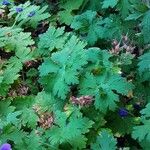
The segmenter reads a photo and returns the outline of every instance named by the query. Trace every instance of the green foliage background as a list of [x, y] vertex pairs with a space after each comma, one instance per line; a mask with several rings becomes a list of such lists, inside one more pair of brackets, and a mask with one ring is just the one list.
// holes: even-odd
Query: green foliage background
[[[101, 150], [115, 150], [120, 148], [133, 150], [138, 149], [149, 150], [150, 146], [150, 56], [150, 7], [148, 2], [137, 0], [50, 0], [16, 1], [10, 0], [8, 5], [4, 5], [2, 0], [0, 0], [0, 144], [7, 142], [11, 144], [13, 150], [78, 150], [82, 149]], [[119, 113], [124, 109], [127, 113], [124, 117]], [[23, 8], [19, 13], [16, 8]], [[34, 15], [29, 16], [30, 12]]]

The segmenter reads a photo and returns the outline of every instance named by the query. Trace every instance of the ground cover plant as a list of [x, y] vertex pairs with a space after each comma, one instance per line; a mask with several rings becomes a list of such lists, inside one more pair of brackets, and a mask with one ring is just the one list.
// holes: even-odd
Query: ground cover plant
[[150, 6], [149, 1], [135, 0], [34, 0], [30, 1], [22, 0], [0, 0], [0, 146], [0, 150], [87, 150], [115, 150], [119, 149], [128, 150], [150, 150], [150, 61]]

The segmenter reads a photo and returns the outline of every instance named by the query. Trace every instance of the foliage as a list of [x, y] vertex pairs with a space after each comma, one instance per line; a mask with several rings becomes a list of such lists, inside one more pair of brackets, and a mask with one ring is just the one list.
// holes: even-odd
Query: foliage
[[141, 111], [142, 116], [141, 119], [142, 125], [139, 125], [133, 128], [134, 129], [133, 134], [133, 138], [138, 138], [139, 141], [145, 140], [150, 141], [149, 128], [150, 119], [149, 121], [150, 113], [150, 103], [148, 103], [146, 107], [146, 108]]
[[[10, 9], [10, 14], [9, 12], [8, 16], [11, 17], [15, 16], [15, 22], [19, 27], [23, 25], [27, 25], [35, 28], [38, 24], [41, 21], [46, 19], [50, 17], [50, 15], [47, 11], [45, 14], [45, 12], [47, 8], [47, 6], [45, 6], [41, 8], [39, 7], [41, 6], [32, 5], [29, 1], [23, 4], [21, 4], [17, 6], [15, 6]], [[23, 10], [20, 12], [18, 12], [17, 8], [21, 8]]]
[[5, 145], [14, 150], [73, 150], [82, 150], [86, 149], [99, 150], [132, 149], [141, 149], [148, 150], [150, 146], [150, 96], [149, 92], [150, 82], [150, 40], [149, 36], [150, 32], [149, 9], [150, 5], [144, 1], [138, 0], [61, 0], [50, 1], [38, 0], [29, 1], [25, 0], [20, 1], [16, 0], [0, 0], [0, 145], [0, 149]]
[[116, 141], [112, 135], [107, 132], [109, 131], [105, 130], [102, 130], [101, 133], [97, 138], [96, 143], [92, 144], [92, 146], [91, 146], [93, 150], [97, 149], [98, 150], [98, 149], [101, 150], [105, 150], [106, 149], [111, 150], [115, 150], [116, 148]]
[[9, 27], [5, 27], [0, 29], [0, 48], [4, 48], [6, 52], [9, 52], [14, 51], [16, 56], [23, 62], [32, 59], [30, 58], [31, 56], [31, 52], [30, 45], [31, 47], [34, 43], [34, 42], [31, 38], [31, 33], [22, 32], [24, 31], [20, 28], [18, 28], [14, 29]]
[[[75, 149], [82, 149], [86, 147], [86, 142], [87, 140], [84, 134], [88, 132], [90, 127], [91, 129], [93, 122], [86, 118], [79, 116], [78, 116], [71, 114], [72, 115], [68, 117], [66, 114], [58, 111], [56, 111], [55, 114], [56, 115], [55, 122], [55, 126], [54, 126], [45, 134], [52, 135], [49, 139], [50, 143], [55, 146], [55, 145], [59, 144], [68, 143]], [[70, 132], [71, 131], [73, 132]]]
[[[116, 101], [119, 101], [118, 95], [113, 92], [114, 91], [118, 92], [116, 93], [127, 94], [130, 89], [131, 89], [131, 85], [127, 83], [120, 77], [116, 75], [109, 74], [105, 73], [107, 74], [102, 74], [102, 76], [93, 76], [93, 74], [86, 74], [82, 82], [81, 80], [80, 93], [83, 95], [87, 95], [87, 94], [91, 95], [95, 97], [95, 104], [94, 102], [95, 107], [101, 111], [105, 112], [107, 109], [108, 107], [110, 110], [114, 110], [116, 107]], [[127, 88], [127, 92], [126, 90]]]
[[73, 18], [73, 13], [74, 15], [73, 11], [75, 10], [78, 10], [82, 4], [84, 0], [61, 0], [60, 2], [60, 6], [59, 4], [60, 9], [62, 9], [58, 14], [60, 22], [63, 23], [67, 24], [68, 25], [72, 22]]
[[38, 50], [39, 54], [44, 55], [50, 55], [50, 52], [54, 50], [55, 49], [62, 49], [65, 43], [68, 38], [68, 34], [67, 33], [66, 34], [64, 30], [65, 28], [63, 27], [55, 29], [57, 28], [54, 27], [52, 27], [48, 29], [45, 34], [40, 35], [38, 45]]
[[150, 52], [148, 52], [143, 55], [139, 57], [140, 61], [138, 65], [139, 67], [139, 73], [143, 78], [143, 80], [149, 80], [150, 78], [150, 59], [149, 61], [150, 56]]
[[[46, 89], [44, 90], [48, 89], [49, 93], [52, 89], [52, 93], [57, 96], [62, 98], [62, 99], [66, 98], [66, 95], [69, 90], [69, 86], [71, 85], [78, 84], [78, 77], [79, 73], [78, 73], [87, 62], [86, 61], [86, 54], [84, 50], [85, 44], [77, 39], [75, 36], [72, 36], [67, 42], [64, 46], [64, 48], [60, 51], [53, 53], [50, 58], [45, 59], [44, 63], [39, 67], [40, 76], [43, 77], [40, 79], [42, 84], [45, 85]], [[51, 80], [49, 83], [49, 79]]]

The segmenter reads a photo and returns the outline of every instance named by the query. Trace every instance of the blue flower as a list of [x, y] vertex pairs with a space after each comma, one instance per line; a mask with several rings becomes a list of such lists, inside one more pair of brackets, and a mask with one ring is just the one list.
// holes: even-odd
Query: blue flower
[[128, 116], [128, 111], [124, 108], [120, 108], [118, 113], [120, 113], [118, 114], [122, 117], [124, 117]]
[[7, 143], [4, 144], [0, 146], [0, 150], [12, 150], [11, 147], [11, 145]]
[[6, 5], [6, 6], [10, 5], [10, 2], [7, 0], [3, 0], [2, 3], [2, 5]]
[[35, 15], [35, 11], [31, 11], [28, 15], [28, 17], [31, 17]]
[[23, 8], [19, 7], [17, 7], [16, 10], [17, 13], [19, 13], [23, 11]]

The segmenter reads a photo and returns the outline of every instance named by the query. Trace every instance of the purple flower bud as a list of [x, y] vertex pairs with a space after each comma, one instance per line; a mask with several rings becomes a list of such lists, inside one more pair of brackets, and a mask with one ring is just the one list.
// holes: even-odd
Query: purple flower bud
[[19, 13], [23, 11], [23, 8], [19, 7], [17, 7], [16, 10], [17, 13]]
[[124, 117], [128, 116], [128, 111], [124, 108], [120, 108], [118, 113], [120, 113], [118, 114], [122, 117]]
[[11, 147], [11, 145], [7, 143], [6, 143], [2, 145], [1, 144], [0, 150], [12, 150]]
[[31, 17], [35, 15], [35, 11], [31, 11], [28, 15], [28, 17]]
[[6, 5], [6, 6], [10, 5], [10, 2], [7, 0], [3, 0], [2, 3], [2, 5]]

